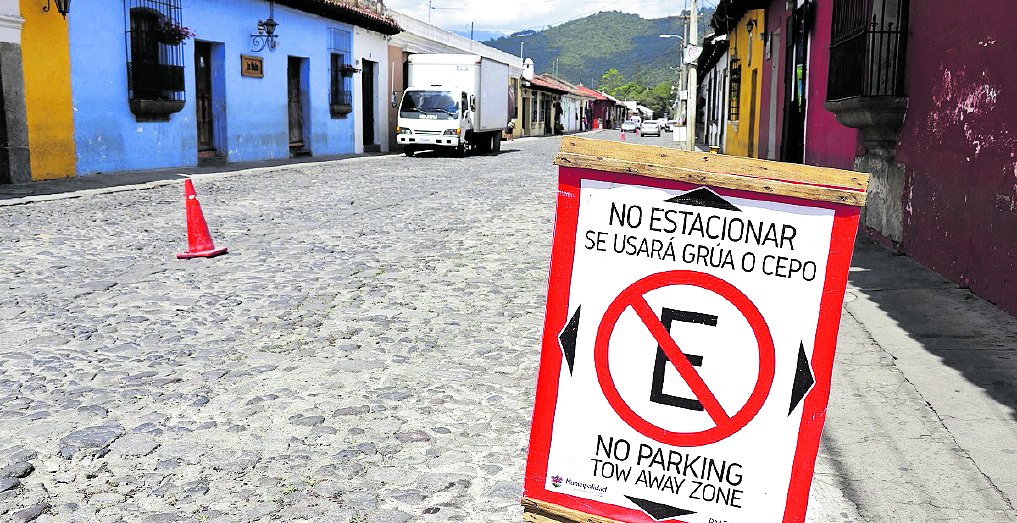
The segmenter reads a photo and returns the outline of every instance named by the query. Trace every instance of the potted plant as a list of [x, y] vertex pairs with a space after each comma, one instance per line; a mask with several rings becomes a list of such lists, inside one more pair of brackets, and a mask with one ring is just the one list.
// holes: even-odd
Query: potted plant
[[339, 73], [344, 77], [350, 77], [354, 74], [361, 71], [350, 63], [343, 63], [339, 68]]
[[157, 39], [161, 44], [173, 46], [178, 45], [187, 39], [197, 35], [187, 27], [179, 25], [169, 20], [162, 20], [156, 28]]

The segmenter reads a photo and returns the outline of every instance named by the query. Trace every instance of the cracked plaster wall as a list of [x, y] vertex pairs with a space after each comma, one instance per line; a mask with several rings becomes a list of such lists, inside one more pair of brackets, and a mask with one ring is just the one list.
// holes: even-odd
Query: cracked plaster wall
[[1017, 265], [1017, 131], [1014, 127], [1017, 120], [1017, 73], [1011, 65], [1017, 43], [1012, 21], [1017, 19], [1017, 4], [995, 2], [950, 0], [912, 4], [907, 72], [909, 107], [897, 148], [896, 162], [903, 173], [900, 246], [907, 254], [1012, 313], [1017, 315], [1017, 277], [1013, 276]]

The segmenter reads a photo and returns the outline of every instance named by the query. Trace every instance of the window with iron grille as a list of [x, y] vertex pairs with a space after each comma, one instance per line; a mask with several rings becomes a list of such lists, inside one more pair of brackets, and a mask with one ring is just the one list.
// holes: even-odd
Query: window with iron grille
[[728, 118], [729, 121], [738, 121], [740, 116], [740, 99], [741, 77], [741, 69], [740, 60], [736, 58], [730, 63], [730, 76], [729, 95]]
[[180, 0], [125, 0], [128, 100], [133, 101], [173, 101], [182, 103], [185, 99], [185, 91], [182, 38], [173, 38], [171, 31], [182, 31]]
[[856, 97], [893, 96], [897, 97], [906, 96], [904, 81], [904, 63], [907, 43], [909, 0], [840, 0], [834, 4], [831, 32], [830, 69], [828, 80], [827, 101], [834, 101]]
[[[329, 36], [330, 70], [329, 76], [330, 80], [330, 110], [333, 117], [342, 118], [352, 111], [352, 73], [348, 73], [353, 66], [351, 56], [352, 36], [350, 31], [334, 27], [329, 27]], [[343, 74], [344, 68], [348, 74]]]

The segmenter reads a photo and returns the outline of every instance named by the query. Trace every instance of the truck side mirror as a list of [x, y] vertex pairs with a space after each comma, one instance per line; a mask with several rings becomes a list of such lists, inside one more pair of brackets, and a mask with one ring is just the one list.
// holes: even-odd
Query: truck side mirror
[[470, 107], [471, 111], [475, 111], [476, 109], [475, 95], [471, 95], [470, 98]]

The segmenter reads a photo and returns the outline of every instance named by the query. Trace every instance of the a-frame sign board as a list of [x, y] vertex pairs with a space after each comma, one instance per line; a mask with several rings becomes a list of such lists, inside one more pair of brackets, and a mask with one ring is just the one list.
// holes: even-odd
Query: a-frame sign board
[[674, 522], [697, 523], [803, 521], [825, 414], [842, 302], [867, 176], [862, 173], [568, 137], [554, 163], [560, 167], [557, 212], [540, 367], [523, 496], [524, 519], [536, 522]]

